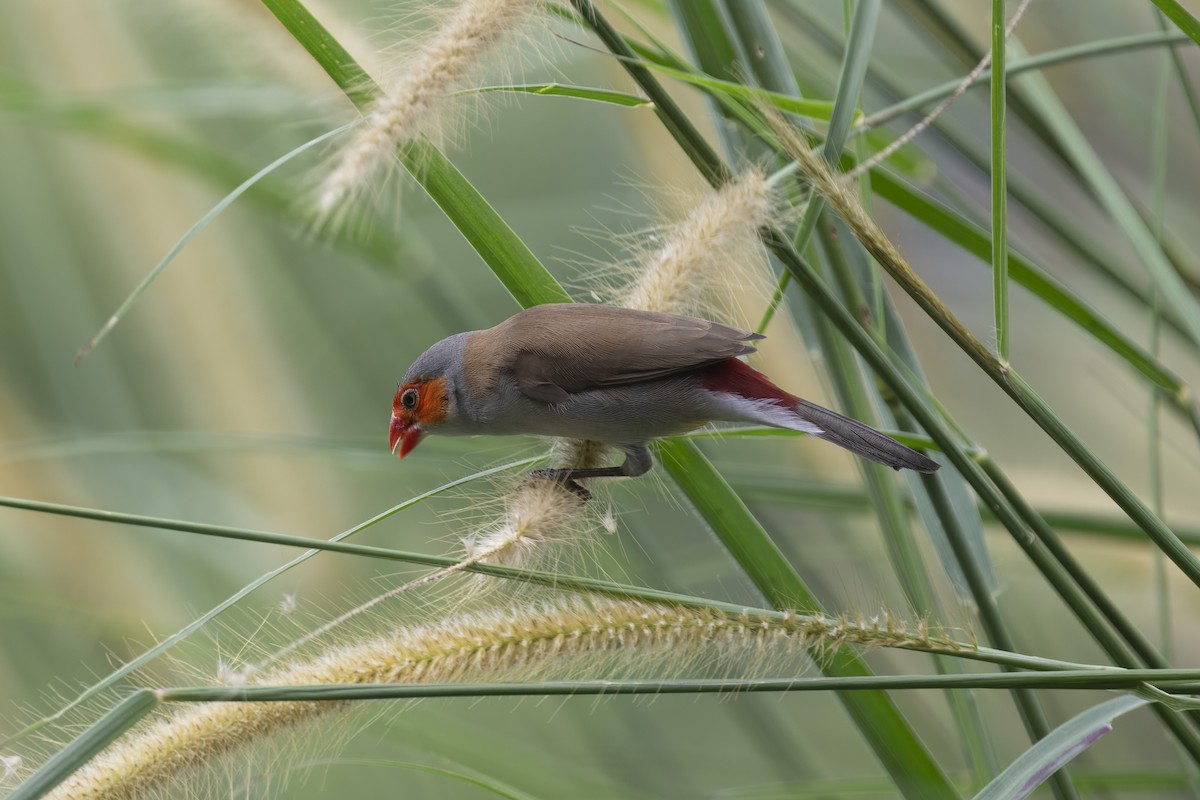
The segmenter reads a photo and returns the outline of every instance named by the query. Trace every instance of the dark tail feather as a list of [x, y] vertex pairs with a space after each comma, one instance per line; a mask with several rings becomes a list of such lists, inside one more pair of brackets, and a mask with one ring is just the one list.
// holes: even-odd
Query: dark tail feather
[[935, 472], [940, 467], [938, 463], [878, 431], [860, 422], [804, 400], [800, 400], [793, 408], [797, 416], [821, 428], [823, 432], [818, 436], [863, 457], [895, 469], [905, 468], [927, 473]]

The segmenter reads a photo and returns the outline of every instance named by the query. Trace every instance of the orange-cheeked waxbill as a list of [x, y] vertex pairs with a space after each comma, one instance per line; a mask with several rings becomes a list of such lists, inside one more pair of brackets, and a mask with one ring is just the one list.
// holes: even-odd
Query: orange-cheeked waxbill
[[543, 470], [536, 474], [561, 481], [578, 492], [577, 478], [644, 475], [654, 464], [647, 443], [656, 438], [684, 433], [714, 421], [763, 424], [812, 434], [886, 466], [933, 473], [938, 463], [866, 425], [788, 393], [737, 357], [756, 351], [750, 343], [764, 336], [699, 318], [601, 305], [568, 303], [533, 306], [488, 329], [455, 334], [432, 345], [409, 367], [394, 396], [388, 444], [402, 459], [428, 434], [529, 434], [590, 440], [612, 445], [625, 452], [624, 464], [600, 468]]

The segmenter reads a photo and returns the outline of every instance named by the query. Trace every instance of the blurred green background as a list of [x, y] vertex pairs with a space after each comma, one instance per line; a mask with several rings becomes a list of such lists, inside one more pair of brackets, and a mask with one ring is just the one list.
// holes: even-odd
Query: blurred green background
[[[496, 324], [518, 307], [436, 207], [411, 185], [382, 191], [376, 220], [337, 239], [314, 231], [303, 202], [331, 149], [301, 158], [233, 206], [193, 240], [103, 344], [78, 367], [71, 359], [176, 239], [240, 180], [295, 146], [353, 117], [351, 105], [255, 2], [180, 0], [174, 3], [6, 0], [0, 15], [0, 495], [327, 538], [403, 500], [467, 473], [544, 449], [536, 440], [431, 438], [401, 464], [386, 453], [385, 426], [394, 385], [413, 356], [447, 333]], [[283, 797], [372, 797], [404, 787], [418, 797], [490, 797], [489, 792], [399, 762], [484, 774], [537, 796], [756, 797], [798, 796], [889, 795], [884, 774], [832, 696], [780, 696], [450, 701], [378, 705], [343, 726], [352, 740], [335, 755], [304, 741], [220, 772], [213, 793], [254, 797], [310, 758], [332, 760], [290, 784]], [[260, 545], [0, 509], [0, 738], [11, 734], [295, 553]], [[624, 246], [589, 231], [634, 231], [684, 210], [678, 191], [703, 185], [650, 112], [552, 97], [508, 101], [465, 99], [449, 155], [557, 277], [586, 301], [587, 274]], [[868, 613], [905, 607], [849, 456], [809, 439], [731, 439], [702, 445], [831, 610]], [[1022, 290], [1013, 290], [1013, 361], [1059, 413], [1142, 497], [1149, 497], [1146, 386], [1112, 356]], [[1117, 515], [1110, 502], [902, 296], [895, 296], [939, 400], [1041, 509]], [[270, 584], [152, 673], [160, 681], [201, 682], [416, 571], [326, 553]], [[600, 567], [615, 578], [719, 599], [754, 602], [754, 591], [704, 527], [658, 478], [625, 483], [611, 491], [619, 532], [601, 541]], [[1056, 67], [1045, 73], [1102, 158], [1134, 198], [1150, 208], [1153, 123], [1165, 52], [1147, 50]], [[999, 601], [1025, 652], [1096, 663], [1104, 660], [1002, 531], [988, 537], [1004, 587]], [[874, 212], [912, 263], [978, 336], [990, 340], [991, 278], [986, 266], [877, 201]], [[1076, 0], [1035, 4], [1017, 34], [1031, 52], [1157, 28], [1149, 2]], [[1081, 759], [1077, 772], [1144, 772], [1144, 785], [1103, 796], [1170, 797], [1183, 789], [1172, 745], [1146, 715], [1133, 718]], [[1142, 283], [1145, 277], [1116, 228], [1018, 121], [1011, 124], [1010, 167], [1083, 226]], [[1068, 543], [1126, 611], [1157, 640], [1153, 550], [1139, 540], [1078, 533]], [[900, 3], [886, 4], [871, 66], [908, 94], [964, 74]], [[1176, 85], [1170, 87], [1165, 225], [1182, 253], [1200, 252], [1200, 139]], [[828, 98], [841, 52], [841, 3], [769, 3], [805, 87]], [[1053, 241], [1015, 203], [1010, 218], [1012, 240], [1138, 341], [1149, 342], [1150, 319]], [[314, 3], [313, 10], [369, 69], [388, 70], [388, 49], [425, 25], [415, 3]], [[479, 485], [429, 501], [373, 529], [360, 541], [435, 553], [454, 552], [465, 512], [490, 493]], [[625, 75], [572, 28], [534, 34], [546, 51], [509, 74], [629, 90]], [[1200, 462], [1194, 433], [1168, 414], [1163, 425], [1165, 517], [1182, 529], [1200, 529]], [[932, 167], [930, 185], [965, 213], [986, 215], [989, 180], [935, 133], [917, 140]], [[762, 363], [787, 388], [830, 405], [830, 395], [785, 314], [772, 327]], [[947, 770], [966, 773], [942, 694], [910, 691], [896, 698]], [[1173, 660], [1183, 667], [1200, 658], [1197, 592], [1168, 567]], [[981, 693], [1001, 764], [1028, 746], [1007, 696]], [[950, 110], [948, 125], [987, 146], [987, 97], [981, 88]], [[986, 47], [988, 5], [978, 1], [940, 4]], [[1162, 356], [1188, 383], [1200, 383], [1197, 352], [1167, 334]], [[1045, 693], [1047, 711], [1058, 722], [1104, 695]], [[878, 672], [929, 669], [918, 654], [871, 653]], [[634, 10], [683, 52], [670, 19], [652, 4]], [[712, 120], [700, 96], [685, 87], [676, 92], [695, 119]], [[0, 754], [52, 753], [53, 745], [20, 742]], [[872, 81], [863, 100], [868, 112], [889, 102]], [[1180, 51], [1194, 82], [1200, 79], [1195, 47]], [[953, 624], [972, 629], [972, 610], [961, 605]], [[289, 617], [277, 606], [292, 594], [298, 609]], [[814, 486], [826, 502], [800, 502]]]

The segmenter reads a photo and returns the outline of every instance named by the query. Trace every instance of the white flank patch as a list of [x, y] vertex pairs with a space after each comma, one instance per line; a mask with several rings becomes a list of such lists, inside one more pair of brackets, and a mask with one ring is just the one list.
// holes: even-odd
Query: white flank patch
[[725, 408], [722, 418], [729, 421], [756, 422], [770, 426], [801, 431], [809, 434], [818, 435], [824, 432], [820, 427], [799, 417], [796, 413], [772, 399], [755, 399], [729, 392], [715, 392], [715, 396]]

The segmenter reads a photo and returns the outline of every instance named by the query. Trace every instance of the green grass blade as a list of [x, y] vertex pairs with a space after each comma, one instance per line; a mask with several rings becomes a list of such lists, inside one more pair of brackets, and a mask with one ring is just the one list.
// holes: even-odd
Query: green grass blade
[[[424, 140], [413, 140], [399, 147], [396, 156], [463, 235], [505, 287], [522, 306], [559, 302], [570, 302], [571, 298], [524, 243], [473, 186], [435, 146]], [[261, 0], [264, 4], [328, 74], [360, 111], [365, 111], [380, 92], [377, 86], [350, 55], [307, 10], [299, 0]]]
[[217, 203], [185, 232], [126, 298], [103, 326], [75, 356], [76, 366], [83, 361], [118, 323], [150, 286], [191, 240], [223, 211], [257, 183], [283, 165], [317, 145], [322, 143], [353, 127], [358, 122], [352, 122], [325, 133], [302, 144], [276, 159], [244, 181]]
[[1119, 716], [1146, 705], [1149, 701], [1142, 697], [1126, 696], [1106, 701], [1079, 714], [1060, 726], [1020, 756], [991, 783], [975, 796], [974, 800], [1020, 800], [1028, 795], [1049, 777], [1056, 773], [1069, 761], [1089, 747], [1102, 736], [1111, 730], [1113, 721]]
[[[889, 558], [909, 600], [919, 613], [941, 618], [934, 590], [922, 559], [897, 484], [887, 471], [869, 463], [861, 466]], [[823, 151], [827, 161], [833, 161], [846, 140], [869, 65], [869, 56], [880, 5], [862, 2], [855, 7], [836, 92], [835, 105]], [[841, 409], [855, 418], [873, 422], [874, 412], [866, 395], [870, 390], [847, 347], [805, 294], [806, 341], [819, 343], [824, 365], [833, 382]], [[800, 94], [790, 64], [782, 57], [783, 45], [761, 3], [727, 3], [727, 12], [742, 41], [742, 49], [779, 55], [748, 60], [744, 68], [752, 71], [766, 87], [785, 93]], [[831, 242], [828, 214], [820, 230], [826, 273], [835, 275], [850, 306], [868, 308], [861, 286], [876, 298], [877, 318], [893, 310], [881, 293], [876, 271], [864, 259], [853, 278], [846, 258], [840, 258], [846, 248], [857, 255], [863, 252], [847, 230], [839, 230], [838, 243]], [[950, 693], [948, 698], [980, 783], [996, 772], [995, 760], [987, 741], [987, 730], [972, 697], [965, 693]], [[983, 538], [982, 524], [968, 497], [962, 477], [948, 468], [938, 476], [959, 501], [952, 510], [964, 518], [954, 523], [958, 530], [969, 532], [973, 551], [994, 587], [997, 583]], [[943, 526], [920, 480], [909, 480], [922, 517], [936, 543]], [[794, 238], [794, 246], [802, 251], [821, 216], [822, 198], [812, 198]], [[955, 575], [963, 572], [947, 546], [938, 551]], [[938, 672], [954, 672], [961, 668], [950, 659], [934, 658]], [[888, 327], [890, 336], [908, 347], [902, 330], [895, 324]], [[777, 294], [783, 293], [789, 273], [785, 272]], [[774, 307], [774, 301], [764, 316], [764, 326]], [[956, 583], [965, 593], [965, 578]], [[910, 366], [919, 371], [913, 357]], [[887, 321], [895, 323], [894, 312]]]
[[[983, 563], [973, 557], [967, 533], [959, 524], [944, 486], [935, 475], [922, 475], [921, 479], [942, 523], [946, 536], [965, 575], [981, 622], [988, 639], [996, 647], [1008, 649], [1014, 646], [1014, 641], [1000, 612], [996, 597], [990, 589]], [[1012, 697], [1031, 741], [1036, 742], [1045, 737], [1050, 730], [1049, 722], [1036, 695], [1030, 689], [1013, 689]], [[1077, 798], [1077, 792], [1066, 773], [1061, 773], [1053, 777], [1052, 790], [1057, 798]]]
[[[828, 163], [835, 164], [849, 134], [869, 63], [870, 54], [881, 6], [877, 0], [864, 0], [856, 5], [845, 50], [837, 81], [835, 113], [831, 119], [826, 137], [823, 155]], [[824, 198], [817, 196], [810, 199], [793, 240], [793, 245], [800, 253], [805, 251], [825, 204]], [[794, 79], [789, 75], [779, 74], [776, 79], [785, 81], [794, 86]]]
[[1162, 13], [1169, 19], [1185, 34], [1196, 43], [1200, 45], [1200, 22], [1176, 0], [1152, 0]]
[[572, 302], [570, 296], [508, 225], [457, 168], [429, 142], [420, 139], [402, 147], [399, 155], [405, 166], [482, 258], [496, 276], [522, 307], [548, 303]]
[[1174, 533], [1132, 490], [1121, 481], [1104, 462], [1091, 452], [1016, 371], [1010, 371], [1004, 382], [1010, 395], [1117, 504], [1179, 568], [1195, 584], [1200, 587], [1200, 560]]
[[[324, 540], [229, 526], [168, 519], [11, 497], [0, 497], [0, 506], [11, 508], [162, 530], [171, 530], [218, 538], [332, 552], [351, 555], [435, 566], [445, 566], [444, 559], [413, 553], [372, 546], [351, 544], [336, 540]], [[372, 525], [413, 505], [413, 501], [406, 501], [371, 520]], [[536, 456], [496, 468], [492, 472], [530, 465], [539, 460]], [[366, 527], [362, 525], [353, 532], [358, 532]]]
[[417, 684], [410, 683], [347, 685], [341, 684], [173, 687], [155, 690], [163, 702], [242, 702], [349, 701], [367, 699], [415, 699], [419, 698], [671, 694], [786, 692], [854, 692], [880, 690], [913, 690], [959, 688], [992, 689], [1027, 688], [1082, 691], [1136, 689], [1148, 684], [1165, 691], [1192, 692], [1200, 680], [1200, 669], [1138, 670], [1095, 669], [1034, 672], [981, 672], [950, 675], [906, 675], [741, 679], [707, 679], [571, 681]]
[[[1168, 527], [1116, 476], [1021, 378], [1014, 370], [1006, 370], [906, 263], [892, 259], [887, 252], [873, 253], [913, 299], [987, 376], [1002, 389], [1131, 517], [1180, 568], [1193, 583], [1200, 585], [1200, 560], [1185, 547]], [[770, 248], [807, 290], [827, 300], [820, 305], [822, 311], [831, 315], [846, 335], [889, 383], [904, 403], [961, 469], [978, 470], [975, 465], [968, 463], [938, 419], [926, 413], [920, 400], [907, 385], [877, 346], [836, 303], [818, 274], [779, 236], [767, 231], [765, 237]], [[979, 476], [972, 483], [978, 491], [994, 492], [984, 487], [985, 479]], [[1014, 519], [1013, 533], [1019, 533], [1022, 524]]]
[[[1200, 306], [1169, 261], [1151, 232], [1118, 183], [1055, 94], [1046, 80], [1040, 74], [1027, 74], [1015, 80], [1025, 88], [1025, 93], [1069, 157], [1070, 162], [1083, 178], [1102, 206], [1122, 231], [1140, 260], [1149, 273], [1165, 303], [1170, 307], [1193, 343], [1200, 346]], [[1009, 44], [1014, 52], [1021, 52], [1015, 39]]]
[[650, 101], [646, 98], [613, 90], [556, 83], [542, 83], [538, 84], [524, 84], [488, 86], [462, 90], [455, 94], [462, 95], [497, 93], [508, 93], [563, 97], [578, 99], [632, 108], [650, 105]]
[[[1114, 253], [1097, 245], [1095, 237], [1044, 197], [1043, 193], [1034, 181], [1024, 178], [1018, 173], [1009, 173], [1009, 193], [1067, 247], [1077, 253], [1123, 292], [1143, 303], [1151, 302], [1140, 281], [1127, 275], [1125, 267]], [[946, 141], [986, 174], [990, 158], [975, 136], [952, 125], [943, 117], [938, 117], [933, 126]], [[891, 96], [899, 96], [898, 81], [889, 73], [874, 70], [872, 77], [875, 86]], [[840, 53], [841, 44], [823, 32], [820, 26], [807, 26], [806, 30], [817, 36], [816, 42], [832, 54]], [[1174, 264], [1187, 262], [1186, 256], [1175, 253], [1174, 237], [1168, 237], [1165, 247]], [[1183, 330], [1172, 312], [1166, 317], [1175, 330]], [[1192, 425], [1200, 431], [1200, 420], [1192, 413]], [[1082, 49], [1090, 48], [1091, 44], [1078, 46]], [[1174, 34], [1186, 41], [1182, 34]]]
[[655, 442], [655, 450], [661, 462], [695, 507], [698, 514], [717, 535], [731, 555], [770, 604], [775, 608], [818, 611], [821, 605], [763, 528], [702, 453], [696, 445], [686, 440], [676, 438]]
[[[739, 495], [760, 502], [794, 505], [846, 513], [864, 513], [870, 510], [869, 498], [858, 487], [784, 481], [771, 476], [757, 474], [730, 482]], [[1122, 516], [1044, 508], [1035, 511], [1052, 529], [1081, 536], [1095, 536], [1148, 543], [1142, 531]], [[1175, 525], [1174, 529], [1177, 535], [1191, 547], [1200, 548], [1200, 528]], [[980, 506], [979, 513], [993, 523], [996, 517], [986, 508]]]
[[[1182, 379], [1105, 319], [1029, 260], [1010, 248], [1008, 258], [1012, 279], [1066, 317], [1163, 390], [1176, 408], [1190, 413], [1190, 403], [1183, 401], [1186, 393]], [[992, 249], [991, 239], [986, 231], [937, 201], [899, 181], [885, 171], [872, 170], [872, 187], [878, 195], [985, 262]]]
[[837, 81], [837, 93], [835, 99], [835, 114], [831, 119], [826, 138], [825, 158], [831, 164], [835, 163], [852, 127], [868, 68], [872, 46], [882, 5], [881, 0], [861, 0], [855, 4], [854, 13], [844, 56]]
[[678, 105], [646, 67], [639, 62], [633, 50], [623, 37], [610, 25], [589, 0], [570, 0], [572, 5], [592, 31], [618, 60], [622, 66], [654, 104], [657, 117], [711, 185], [719, 186], [731, 177], [731, 173], [705, 138], [687, 119]]
[[653, 62], [641, 62], [646, 66], [655, 71], [707, 90], [714, 94], [722, 94], [732, 98], [753, 103], [764, 102], [784, 113], [811, 119], [830, 120], [834, 107], [834, 103], [793, 97], [775, 92], [749, 87], [745, 85], [673, 68]]
[[[820, 609], [819, 602], [779, 551], [763, 528], [694, 444], [684, 440], [673, 439], [656, 442], [656, 451], [662, 463], [699, 513], [765, 596], [779, 608]], [[952, 798], [958, 795], [886, 693], [868, 692], [861, 694], [839, 696], [841, 701], [903, 795], [910, 798]], [[826, 675], [842, 677], [869, 677], [871, 671], [854, 651], [842, 647], [821, 667]]]
[[313, 437], [226, 433], [191, 430], [134, 430], [92, 435], [39, 438], [13, 441], [0, 446], [0, 463], [61, 459], [119, 454], [169, 453], [200, 454], [208, 453], [293, 454], [342, 458], [352, 462], [373, 462], [381, 465], [394, 463], [395, 455], [381, 450], [380, 445]]
[[[107, 107], [94, 103], [66, 108], [59, 107], [32, 86], [15, 83], [16, 101], [13, 94], [0, 93], [0, 106], [9, 110], [29, 107], [48, 121], [182, 170], [222, 190], [243, 180], [249, 169], [231, 158], [223, 151], [154, 128], [138, 120], [123, 118]], [[336, 243], [391, 268], [397, 264], [413, 260], [412, 231], [394, 234], [378, 226], [360, 224], [356, 215], [351, 214], [345, 227], [331, 232]], [[245, 198], [295, 225], [308, 226], [312, 221], [295, 201], [302, 189], [285, 181], [265, 180], [255, 184]]]
[[994, 321], [997, 354], [1002, 364], [1007, 364], [1009, 360], [1008, 270], [1007, 226], [1006, 91], [1006, 24], [1004, 0], [993, 0], [991, 21], [993, 73], [991, 80], [991, 190], [992, 212], [992, 244], [991, 261], [993, 276]]
[[[1028, 537], [1023, 521], [973, 460], [963, 451], [940, 418], [928, 409], [871, 338], [839, 304], [812, 268], [776, 234], [768, 231], [766, 238], [774, 253], [781, 259], [801, 285], [820, 299], [819, 305], [894, 392], [899, 400], [940, 445], [982, 500], [997, 516], [1072, 610], [1078, 615], [1093, 636], [1100, 636], [1104, 629], [1079, 587], [1067, 576], [1063, 567]], [[1013, 371], [1005, 379], [981, 349], [966, 349], [985, 370], [1070, 455], [1083, 467], [1161, 548], [1178, 541], [1177, 537], [1132, 494], [1061, 422], [1037, 396], [1028, 397], [1008, 382], [1021, 380]], [[1200, 745], [1188, 729], [1168, 725], [1192, 758], [1200, 762]], [[1169, 553], [1191, 578], [1195, 572], [1193, 556], [1173, 549]]]
[[12, 792], [7, 796], [8, 800], [34, 800], [43, 796], [136, 724], [159, 705], [160, 701], [155, 692], [143, 688], [127, 697], [68, 745], [60, 750]]
[[304, 5], [296, 0], [262, 0], [263, 5], [271, 12], [291, 35], [314, 59], [360, 111], [366, 111], [379, 93], [379, 88], [353, 57], [308, 11]]
[[[941, 469], [936, 475], [950, 497], [957, 524], [967, 535], [973, 560], [981, 566], [993, 593], [1000, 589], [984, 534], [982, 520], [976, 503], [961, 473], [954, 469]], [[909, 473], [904, 476], [908, 483], [920, 517], [933, 543], [935, 553], [960, 597], [969, 602], [970, 591], [960, 566], [946, 538], [942, 522], [935, 510], [922, 481], [915, 474]], [[909, 340], [891, 299], [883, 295], [878, 313], [882, 314], [882, 339], [895, 358], [916, 385], [928, 385], [922, 366]], [[854, 280], [857, 285], [868, 286], [866, 274], [878, 268], [857, 242], [843, 220], [835, 220], [837, 240], [850, 244], [839, 251], [831, 246], [827, 249], [832, 253], [844, 252], [848, 263], [835, 271], [844, 284]], [[911, 427], [915, 427], [909, 415], [893, 401], [886, 400], [891, 394], [881, 385], [876, 390], [877, 403], [886, 426], [897, 427], [897, 420], [903, 419]], [[843, 295], [849, 295], [849, 289], [843, 288]], [[824, 235], [828, 238], [833, 233], [828, 231]]]
[[[405, 501], [328, 540], [156, 517], [121, 513], [14, 498], [0, 497], [0, 506], [133, 526], [177, 531], [228, 539], [307, 548], [307, 552], [283, 567], [268, 574], [270, 578], [320, 552], [326, 551], [437, 568], [456, 566], [460, 558], [345, 543], [344, 539], [375, 525], [435, 495], [478, 478], [517, 466], [526, 466], [539, 459], [526, 459], [462, 478]], [[713, 608], [730, 613], [745, 611], [745, 607], [608, 581], [481, 563], [468, 566], [469, 571], [500, 578], [513, 579], [564, 590], [590, 592], [656, 602], [678, 603], [696, 607]], [[145, 662], [140, 660], [121, 669], [121, 676]], [[191, 633], [200, 622], [212, 617], [208, 614], [185, 629]], [[250, 586], [256, 588], [266, 581], [261, 579]], [[161, 646], [149, 652], [156, 655], [162, 651]], [[237, 597], [246, 595], [244, 589]]]
[[[961, 70], [968, 71], [979, 63], [986, 51], [966, 29], [955, 15], [947, 13], [940, 0], [895, 0], [901, 10], [900, 17], [903, 21], [918, 22], [920, 35], [927, 39], [925, 46], [939, 55], [947, 55], [957, 62]], [[1022, 120], [1040, 140], [1046, 143], [1056, 155], [1062, 155], [1060, 148], [1050, 135], [1045, 124], [1031, 109], [1029, 101], [1024, 97], [1021, 87], [1010, 85], [1008, 89], [1010, 95], [1008, 103], [1010, 111]]]
[[[682, 33], [682, 37], [698, 69], [668, 50], [666, 43], [645, 25], [639, 21], [635, 23], [639, 32], [659, 50], [661, 54], [672, 61], [669, 65], [677, 71], [692, 72], [725, 78], [738, 78], [734, 71], [743, 54], [739, 50], [736, 42], [724, 33], [724, 19], [719, 0], [702, 0], [696, 3], [685, 0], [669, 0], [668, 6], [671, 17]], [[632, 15], [623, 11], [622, 16], [627, 20], [633, 21]]]
[[[1010, 79], [1024, 72], [1041, 70], [1047, 67], [1095, 57], [1124, 53], [1140, 49], [1177, 45], [1188, 40], [1185, 34], [1176, 33], [1140, 34], [1094, 41], [1058, 49], [1023, 58], [1007, 60], [1005, 72]], [[878, 111], [865, 118], [858, 127], [859, 132], [884, 124], [905, 113], [921, 110], [953, 94], [962, 80], [956, 79], [911, 96]], [[969, 86], [976, 87], [992, 79], [992, 68], [987, 68], [979, 73]]]
[[[1121, 637], [1114, 636], [1105, 626], [1097, 624], [1088, 625], [1097, 635], [1097, 640], [1119, 666], [1132, 667], [1142, 664], [1156, 668], [1166, 668], [1169, 664], [1144, 635], [1140, 627], [1127, 617], [1119, 605], [1109, 598], [1101, 583], [1089, 575], [1044, 517], [1031, 507], [996, 463], [988, 456], [981, 458], [981, 466], [999, 490], [1008, 498], [1019, 515], [1026, 521], [1030, 530], [1070, 576], [1095, 608]], [[1085, 613], [1092, 614], [1091, 608], [1085, 608]]]
[[[1200, 133], [1200, 97], [1197, 93], [1196, 88], [1184, 63], [1178, 48], [1171, 48], [1170, 57], [1175, 76], [1185, 97], [1195, 127]], [[1170, 36], [1179, 36], [1182, 34], [1169, 31], [1167, 21], [1160, 15], [1156, 20], [1165, 37]]]

